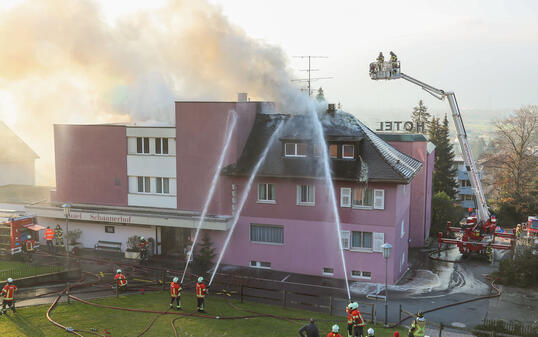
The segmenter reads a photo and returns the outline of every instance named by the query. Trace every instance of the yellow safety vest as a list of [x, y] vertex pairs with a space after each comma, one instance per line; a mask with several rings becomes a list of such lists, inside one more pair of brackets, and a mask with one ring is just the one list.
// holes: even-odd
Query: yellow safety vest
[[412, 331], [414, 337], [424, 337], [425, 335], [425, 330], [426, 322], [425, 320], [421, 322], [415, 320], [412, 324], [410, 331], [414, 329], [414, 331]]

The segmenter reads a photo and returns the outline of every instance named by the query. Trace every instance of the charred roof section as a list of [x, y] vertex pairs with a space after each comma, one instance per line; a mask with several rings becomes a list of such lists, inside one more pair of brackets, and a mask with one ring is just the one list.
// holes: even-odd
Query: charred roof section
[[[324, 113], [319, 117], [323, 127], [327, 143], [338, 151], [338, 158], [331, 158], [332, 175], [334, 179], [358, 181], [408, 183], [420, 170], [422, 166], [421, 162], [402, 153], [384, 141], [352, 115], [341, 111], [330, 113]], [[258, 113], [244, 149], [238, 161], [224, 168], [221, 174], [228, 175], [249, 175], [277, 125], [281, 121], [285, 123], [278, 136], [279, 141], [275, 141], [269, 150], [267, 157], [258, 174], [263, 177], [312, 178], [323, 178], [323, 166], [319, 155], [320, 145], [316, 138], [312, 117], [305, 115], [264, 114]], [[343, 145], [349, 145], [353, 147], [352, 157], [343, 157]], [[294, 156], [288, 156], [286, 151], [297, 151]], [[295, 144], [300, 144], [300, 151], [294, 148]]]

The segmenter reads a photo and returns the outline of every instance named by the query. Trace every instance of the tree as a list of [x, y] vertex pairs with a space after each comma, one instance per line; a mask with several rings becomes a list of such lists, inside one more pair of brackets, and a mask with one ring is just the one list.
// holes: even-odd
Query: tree
[[213, 260], [216, 256], [214, 247], [212, 249], [212, 243], [209, 237], [206, 232], [203, 237], [201, 242], [199, 251], [194, 255], [193, 262], [193, 270], [196, 274], [200, 276], [207, 277], [209, 271], [213, 266]]
[[454, 199], [456, 195], [457, 183], [457, 169], [454, 163], [454, 154], [453, 147], [450, 141], [448, 122], [446, 114], [445, 115], [442, 126], [439, 118], [433, 118], [428, 129], [429, 139], [435, 146], [434, 169], [432, 181], [432, 185], [434, 193], [443, 192], [452, 199]]
[[325, 97], [324, 96], [324, 92], [321, 86], [318, 90], [318, 92], [316, 96], [316, 100], [321, 102], [322, 101], [326, 101]]
[[438, 192], [433, 196], [432, 201], [432, 212], [431, 227], [430, 232], [431, 236], [435, 236], [439, 232], [446, 232], [446, 225], [447, 221], [451, 221], [453, 225], [458, 223], [463, 216], [463, 209], [453, 200], [444, 192]]
[[421, 133], [425, 134], [428, 127], [430, 123], [430, 119], [431, 115], [427, 112], [428, 108], [424, 105], [422, 100], [419, 100], [418, 106], [414, 106], [411, 116], [412, 121], [416, 123], [424, 123], [424, 128], [422, 132]]
[[[485, 167], [492, 175], [492, 192], [490, 197], [495, 208], [503, 212], [507, 213], [507, 217], [513, 217], [509, 220], [516, 222], [523, 222], [527, 216], [538, 212], [538, 200], [536, 200], [538, 184], [538, 106], [534, 105], [523, 106], [505, 119], [494, 122], [495, 134], [492, 147], [485, 156]], [[504, 219], [498, 214], [505, 223], [508, 219]]]

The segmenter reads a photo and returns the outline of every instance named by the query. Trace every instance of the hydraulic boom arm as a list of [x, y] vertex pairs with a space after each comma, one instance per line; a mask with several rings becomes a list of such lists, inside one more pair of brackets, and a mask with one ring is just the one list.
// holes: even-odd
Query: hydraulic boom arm
[[482, 223], [486, 221], [490, 218], [489, 210], [487, 205], [479, 175], [472, 153], [462, 119], [454, 92], [449, 92], [436, 88], [405, 74], [400, 72], [399, 62], [386, 62], [381, 65], [373, 63], [370, 67], [371, 70], [370, 75], [372, 79], [393, 79], [402, 78], [410, 82], [419, 86], [433, 96], [441, 100], [447, 97], [455, 125], [460, 146], [475, 198], [477, 203], [477, 212], [478, 222]]

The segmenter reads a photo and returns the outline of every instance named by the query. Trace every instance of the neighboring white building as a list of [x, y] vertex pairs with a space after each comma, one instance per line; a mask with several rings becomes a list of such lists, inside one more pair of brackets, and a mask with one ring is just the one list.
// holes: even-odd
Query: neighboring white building
[[2, 122], [0, 122], [0, 186], [13, 184], [22, 185], [35, 185], [35, 160], [40, 157], [20, 138], [8, 127]]

